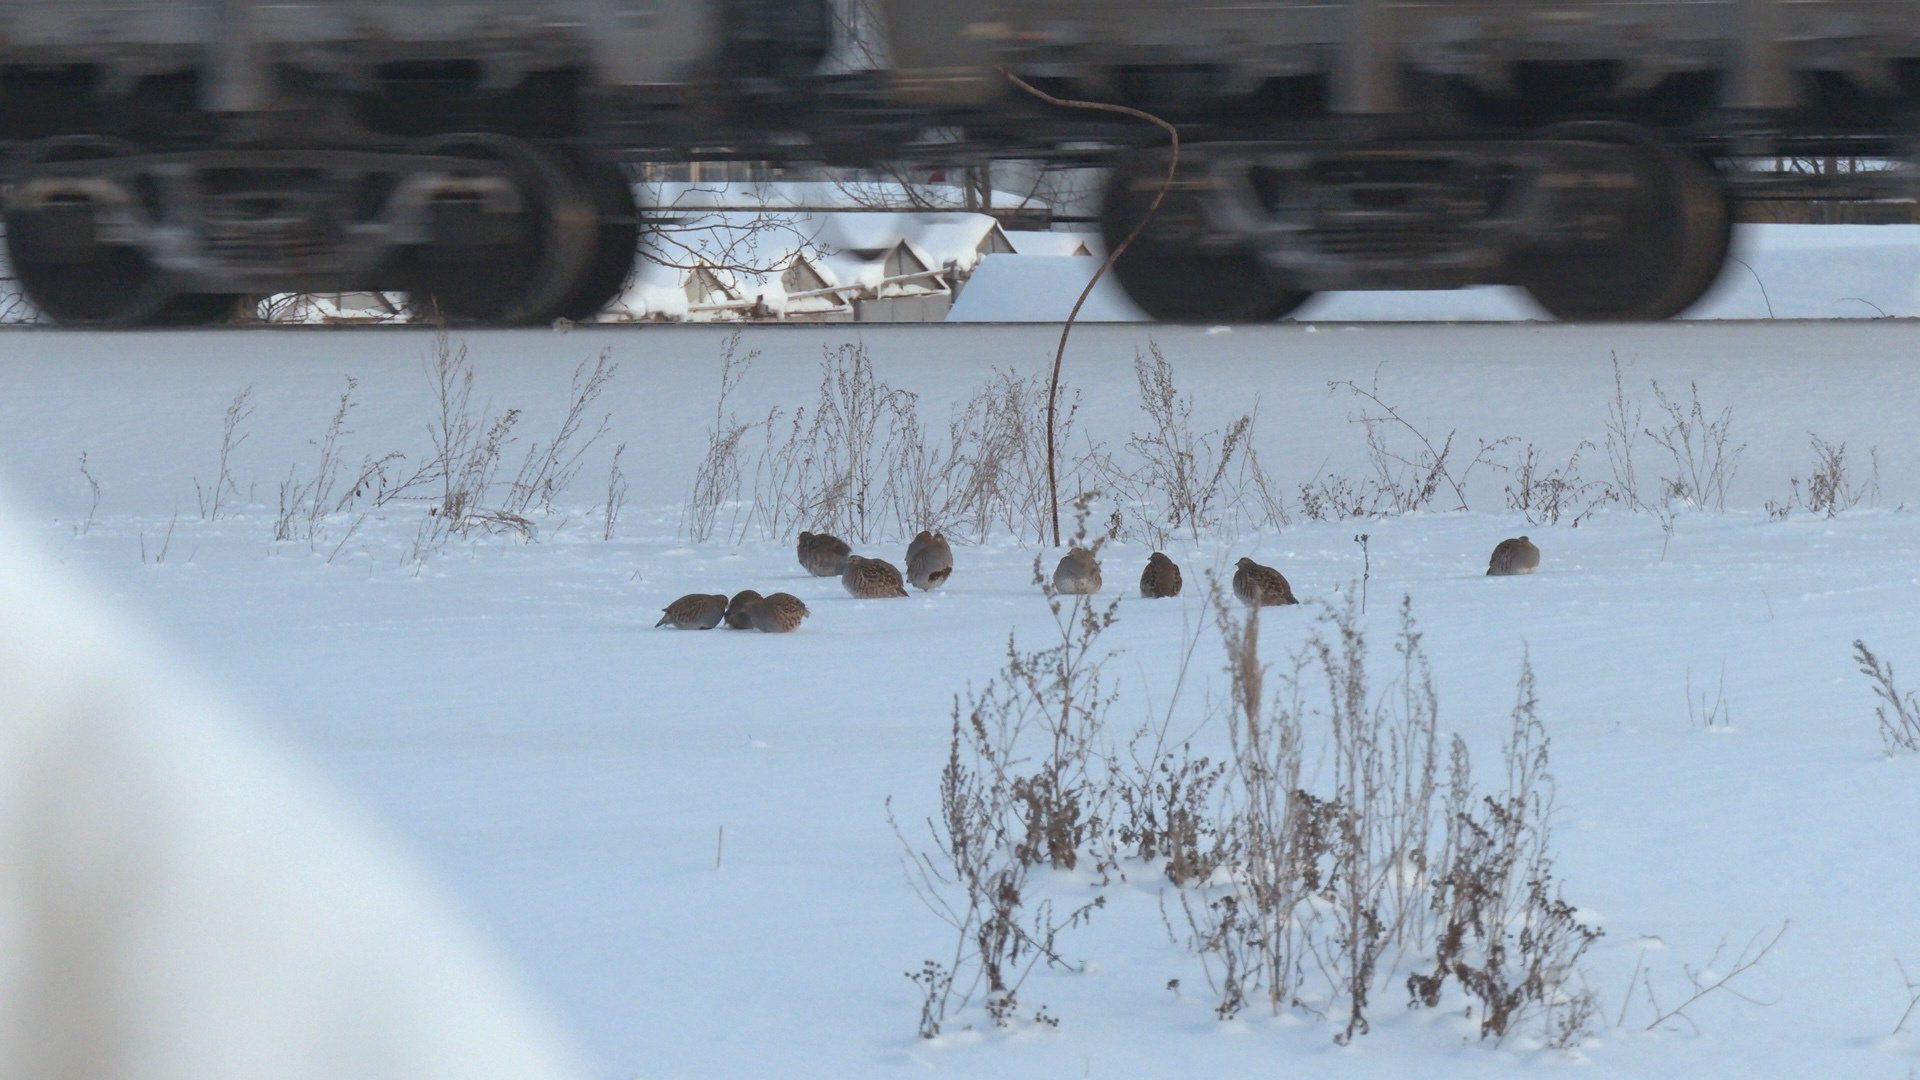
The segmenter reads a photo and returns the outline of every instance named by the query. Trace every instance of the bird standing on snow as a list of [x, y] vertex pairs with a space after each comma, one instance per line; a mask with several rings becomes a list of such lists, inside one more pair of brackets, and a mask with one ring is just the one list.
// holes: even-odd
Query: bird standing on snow
[[761, 594], [751, 589], [736, 593], [729, 602], [724, 614], [725, 621], [729, 628], [739, 630], [753, 629], [753, 624], [748, 609], [751, 604], [762, 599]]
[[1540, 564], [1540, 550], [1524, 535], [1519, 537], [1506, 539], [1498, 543], [1492, 553], [1487, 572], [1487, 576], [1499, 576], [1533, 574]]
[[717, 594], [689, 594], [674, 601], [663, 609], [663, 616], [655, 627], [669, 625], [682, 630], [708, 630], [719, 624], [728, 607], [728, 596]]
[[928, 591], [941, 586], [951, 574], [953, 567], [952, 551], [944, 535], [923, 530], [909, 543], [905, 560], [907, 577], [917, 589]]
[[770, 633], [785, 633], [796, 629], [810, 613], [805, 604], [792, 594], [777, 592], [748, 604], [747, 611], [753, 628]]
[[803, 531], [798, 534], [797, 549], [798, 562], [812, 575], [818, 577], [828, 577], [839, 576], [844, 572], [850, 548], [847, 543], [829, 534]]
[[902, 597], [907, 596], [899, 570], [890, 563], [882, 559], [848, 555], [841, 578], [843, 585], [851, 596], [862, 599]]
[[1156, 551], [1150, 557], [1140, 579], [1140, 594], [1146, 598], [1167, 598], [1179, 596], [1183, 586], [1183, 580], [1179, 566], [1163, 553]]
[[1236, 564], [1237, 568], [1232, 580], [1233, 591], [1240, 600], [1250, 606], [1276, 606], [1297, 604], [1289, 583], [1280, 572], [1270, 567], [1254, 562], [1251, 558], [1243, 557]]
[[1101, 568], [1093, 553], [1085, 549], [1074, 547], [1059, 561], [1053, 576], [1053, 584], [1057, 593], [1072, 595], [1090, 595], [1098, 592], [1102, 585]]

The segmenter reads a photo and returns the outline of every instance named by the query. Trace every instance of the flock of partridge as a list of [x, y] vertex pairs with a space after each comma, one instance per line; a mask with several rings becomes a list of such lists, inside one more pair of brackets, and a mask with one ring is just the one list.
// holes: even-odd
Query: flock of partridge
[[[800, 532], [796, 552], [800, 564], [815, 577], [839, 577], [849, 595], [861, 599], [907, 597], [906, 582], [925, 592], [940, 587], [950, 576], [954, 567], [951, 547], [942, 534], [922, 530], [909, 544], [905, 556], [906, 574], [885, 559], [855, 555], [848, 544], [832, 535]], [[781, 633], [795, 630], [810, 613], [803, 600], [783, 591], [764, 596], [751, 589], [734, 594], [689, 594], [668, 605], [656, 626], [703, 630], [724, 624], [733, 629]], [[1286, 578], [1277, 570], [1244, 557], [1238, 560], [1231, 584], [1236, 597], [1250, 606], [1277, 606], [1298, 604]], [[1073, 546], [1056, 566], [1052, 580], [1056, 593], [1072, 595], [1096, 594], [1102, 587], [1101, 567], [1092, 551]], [[1540, 561], [1540, 550], [1525, 536], [1503, 540], [1493, 549], [1486, 575], [1499, 576], [1535, 573]], [[1179, 565], [1157, 550], [1150, 556], [1140, 578], [1140, 596], [1147, 598], [1177, 597], [1184, 585]]]

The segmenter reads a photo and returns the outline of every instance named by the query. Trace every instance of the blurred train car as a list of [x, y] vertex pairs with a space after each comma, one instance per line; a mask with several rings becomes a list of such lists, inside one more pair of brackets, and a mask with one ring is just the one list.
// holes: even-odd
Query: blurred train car
[[421, 310], [455, 322], [514, 324], [591, 316], [617, 292], [632, 263], [639, 220], [620, 162], [704, 155], [769, 159], [821, 155], [860, 123], [832, 116], [845, 100], [873, 101], [872, 75], [815, 76], [830, 43], [832, 14], [821, 0], [0, 0], [0, 141], [5, 147], [7, 251], [27, 297], [54, 321], [87, 326], [222, 321], [242, 297], [279, 292], [406, 291]]
[[[965, 166], [1010, 157], [1111, 169], [1100, 218], [1112, 246], [1140, 225], [1168, 167], [1160, 129], [1122, 116], [1045, 103], [1014, 88], [1008, 73], [1060, 97], [1140, 108], [1178, 124], [1184, 138], [1171, 195], [1115, 269], [1128, 294], [1159, 319], [1218, 321], [1277, 319], [1317, 290], [1521, 285], [1560, 318], [1663, 319], [1688, 308], [1720, 273], [1736, 206], [1767, 200], [1911, 201], [1920, 98], [1920, 0], [972, 0], [0, 0], [0, 120], [7, 250], [27, 297], [58, 323], [115, 326], [221, 321], [247, 296], [284, 292], [404, 291], [417, 312], [456, 322], [509, 325], [591, 317], [621, 289], [645, 224], [624, 171], [630, 163], [715, 158], [779, 162], [904, 160]], [[853, 35], [862, 63], [834, 62]]]
[[1000, 153], [1021, 142], [1040, 155], [1072, 146], [1119, 146], [1101, 218], [1110, 246], [1130, 235], [1163, 180], [1168, 157], [1155, 127], [1101, 113], [1043, 107], [1009, 87], [1006, 71], [1055, 96], [1141, 108], [1181, 126], [1179, 173], [1167, 201], [1115, 269], [1131, 297], [1157, 318], [1190, 321], [1264, 320], [1286, 315], [1316, 290], [1520, 285], [1558, 318], [1648, 320], [1673, 317], [1698, 300], [1720, 274], [1737, 208], [1814, 201], [1913, 211], [1920, 116], [1920, 1], [1893, 0], [996, 0], [967, 5], [889, 0], [896, 99], [932, 107]]

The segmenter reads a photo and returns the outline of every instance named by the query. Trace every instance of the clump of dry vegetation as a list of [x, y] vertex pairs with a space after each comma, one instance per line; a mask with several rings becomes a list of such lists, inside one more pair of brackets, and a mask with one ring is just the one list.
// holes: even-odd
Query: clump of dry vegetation
[[1920, 700], [1911, 692], [1903, 694], [1896, 685], [1892, 663], [1883, 661], [1859, 638], [1853, 642], [1855, 661], [1860, 672], [1870, 680], [1874, 694], [1880, 700], [1875, 710], [1886, 754], [1890, 758], [1899, 752], [1920, 752]]
[[1024, 650], [1009, 636], [1005, 666], [982, 687], [953, 703], [949, 758], [941, 774], [939, 814], [925, 822], [930, 847], [916, 845], [889, 812], [889, 821], [907, 854], [908, 880], [925, 905], [954, 933], [954, 946], [946, 961], [929, 959], [907, 975], [922, 993], [919, 1035], [932, 1039], [976, 999], [997, 1027], [1023, 1020], [1057, 1025], [1042, 1005], [1029, 1014], [1018, 995], [1036, 966], [1071, 967], [1057, 948], [1059, 935], [1086, 924], [1106, 900], [1098, 890], [1058, 907], [1035, 880], [1044, 870], [1073, 870], [1110, 827], [1111, 784], [1105, 774], [1102, 737], [1114, 696], [1100, 639], [1116, 618], [1118, 601], [1102, 606], [1081, 595], [1068, 602], [1041, 581], [1057, 635], [1040, 649]]
[[[1225, 646], [1227, 688], [1188, 734], [1176, 737], [1181, 693], [1115, 748], [1104, 730], [1115, 699], [1098, 642], [1116, 615], [1078, 599], [1070, 610], [1049, 594], [1061, 640], [1034, 654], [1013, 647], [1000, 675], [956, 705], [938, 818], [928, 820], [929, 848], [902, 837], [917, 892], [957, 935], [954, 951], [907, 974], [922, 991], [921, 1035], [939, 1034], [977, 999], [996, 1024], [1011, 1023], [1025, 978], [1042, 962], [1062, 966], [1055, 936], [1084, 922], [1107, 898], [1078, 879], [1042, 879], [1040, 868], [1093, 870], [1102, 882], [1137, 874], [1166, 882], [1162, 906], [1201, 965], [1222, 1020], [1257, 1004], [1327, 1020], [1341, 1043], [1366, 1034], [1380, 994], [1400, 982], [1414, 1006], [1478, 1011], [1481, 1036], [1495, 1042], [1526, 1028], [1554, 1046], [1571, 1046], [1588, 1035], [1597, 1010], [1579, 975], [1580, 959], [1598, 935], [1561, 896], [1554, 878], [1551, 839], [1553, 784], [1531, 668], [1523, 659], [1501, 782], [1490, 792], [1477, 786], [1464, 743], [1453, 737], [1443, 795], [1438, 692], [1409, 600], [1401, 605], [1391, 678], [1382, 686], [1369, 667], [1367, 634], [1353, 603], [1330, 605], [1278, 676], [1260, 657], [1260, 611], [1228, 603], [1216, 580], [1210, 590], [1216, 630]], [[1194, 752], [1194, 735], [1215, 723], [1224, 726], [1227, 753], [1218, 760]], [[1197, 631], [1186, 640], [1180, 681], [1194, 653]]]
[[[336, 556], [373, 513], [410, 505], [426, 508], [407, 556], [416, 564], [453, 538], [503, 534], [530, 541], [540, 536], [536, 517], [556, 514], [556, 502], [577, 478], [589, 450], [607, 433], [611, 414], [592, 419], [593, 408], [618, 369], [607, 350], [575, 367], [565, 412], [551, 438], [530, 441], [509, 479], [502, 472], [521, 420], [522, 411], [512, 408], [496, 413], [474, 401], [475, 375], [464, 345], [455, 344], [441, 329], [423, 367], [433, 390], [434, 412], [425, 427], [431, 451], [414, 459], [399, 449], [365, 456], [349, 471], [347, 446], [358, 383], [350, 377], [323, 432], [313, 443], [319, 457], [309, 468], [293, 465], [280, 485], [273, 537], [277, 541], [303, 541], [312, 549], [329, 540]], [[217, 513], [223, 486], [230, 486], [225, 456], [243, 440], [232, 435], [249, 411], [244, 393], [227, 412], [220, 477], [202, 503], [210, 514]], [[609, 536], [625, 489], [615, 459], [604, 532]]]

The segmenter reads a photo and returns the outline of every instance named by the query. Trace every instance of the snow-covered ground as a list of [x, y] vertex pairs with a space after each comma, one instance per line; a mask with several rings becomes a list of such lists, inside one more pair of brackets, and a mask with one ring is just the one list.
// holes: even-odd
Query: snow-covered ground
[[[680, 536], [681, 508], [712, 424], [723, 329], [658, 327], [468, 334], [476, 409], [520, 409], [523, 438], [544, 441], [560, 422], [574, 365], [608, 348], [620, 368], [594, 409], [612, 421], [534, 540], [459, 539], [415, 559], [423, 502], [325, 521], [314, 542], [272, 540], [282, 481], [312, 477], [327, 421], [352, 377], [344, 459], [431, 452], [424, 330], [90, 334], [27, 330], [0, 336], [0, 462], [44, 557], [105, 594], [388, 821], [557, 1005], [603, 1077], [1260, 1076], [1302, 1069], [1379, 1077], [1558, 1070], [1571, 1058], [1516, 1039], [1493, 1049], [1458, 1012], [1408, 1011], [1397, 974], [1375, 992], [1373, 1033], [1337, 1048], [1331, 1024], [1300, 1012], [1217, 1022], [1200, 964], [1167, 933], [1156, 875], [1136, 866], [1062, 951], [1082, 972], [1040, 970], [1021, 993], [1060, 1026], [997, 1031], [975, 1007], [934, 1043], [914, 1037], [919, 998], [902, 972], [951, 953], [953, 940], [908, 889], [885, 801], [909, 824], [935, 810], [953, 700], [1001, 667], [1010, 630], [1028, 647], [1052, 631], [1027, 536], [960, 545], [948, 587], [899, 602], [857, 601], [794, 565], [790, 544], [758, 533], [695, 545]], [[1293, 503], [1291, 526], [1172, 541], [1189, 583], [1185, 598], [1148, 603], [1130, 595], [1148, 549], [1133, 541], [1103, 551], [1120, 693], [1114, 724], [1127, 730], [1169, 699], [1184, 635], [1207, 624], [1202, 575], [1246, 553], [1282, 569], [1307, 604], [1266, 618], [1262, 652], [1279, 665], [1363, 569], [1356, 533], [1369, 534], [1369, 626], [1383, 687], [1398, 597], [1410, 594], [1435, 669], [1442, 732], [1460, 732], [1483, 770], [1497, 763], [1523, 653], [1535, 668], [1557, 784], [1556, 873], [1568, 897], [1605, 933], [1585, 961], [1603, 1016], [1578, 1059], [1620, 1076], [1906, 1075], [1920, 1063], [1920, 1033], [1891, 1034], [1911, 1000], [1894, 959], [1920, 974], [1920, 845], [1910, 829], [1920, 757], [1884, 758], [1868, 687], [1848, 656], [1856, 637], [1920, 680], [1920, 434], [1912, 323], [1886, 322], [1277, 327], [1220, 332], [1113, 324], [1076, 329], [1066, 362], [1081, 430], [1117, 448], [1142, 427], [1130, 361], [1157, 341], [1207, 431], [1258, 404], [1254, 445]], [[1603, 442], [1616, 360], [1644, 430], [1661, 420], [1651, 388], [1698, 394], [1708, 420], [1730, 408], [1730, 448], [1743, 445], [1723, 512], [1680, 510], [1669, 539], [1654, 515], [1605, 507], [1578, 527], [1533, 525], [1504, 507], [1501, 474], [1477, 470], [1466, 510], [1349, 521], [1306, 521], [1294, 497], [1303, 481], [1367, 474], [1360, 399], [1328, 383], [1353, 379], [1456, 448], [1513, 435], [1561, 464], [1582, 440]], [[1035, 372], [1051, 353], [1057, 327], [749, 327], [740, 346], [760, 351], [731, 404], [743, 420], [813, 401], [822, 350], [857, 340], [934, 427], [998, 366]], [[792, 636], [653, 629], [661, 605], [681, 594], [750, 588], [799, 594], [814, 615]], [[1859, 483], [1878, 461], [1878, 497], [1834, 518], [1765, 512], [1814, 466], [1810, 435], [1844, 444]], [[1674, 1023], [1657, 1028], [1637, 967], [1667, 1008], [1686, 998], [1687, 972], [1791, 923], [1763, 964]], [[216, 478], [223, 410], [247, 386], [253, 408], [229, 464], [240, 496], [205, 522], [195, 496]], [[1218, 639], [1204, 631], [1181, 709], [1195, 724], [1224, 685]], [[1537, 577], [1483, 577], [1493, 542], [1524, 532], [1545, 552]], [[610, 455], [618, 444], [629, 491], [612, 540], [601, 539]], [[1643, 485], [1673, 469], [1644, 435], [1635, 450]], [[1097, 891], [1084, 873], [1044, 882], [1063, 904]], [[1580, 457], [1586, 480], [1611, 478], [1604, 448]], [[900, 560], [899, 536], [858, 546]]]

